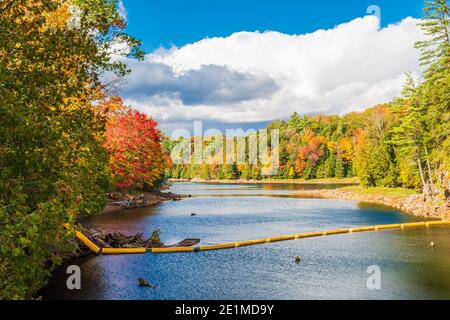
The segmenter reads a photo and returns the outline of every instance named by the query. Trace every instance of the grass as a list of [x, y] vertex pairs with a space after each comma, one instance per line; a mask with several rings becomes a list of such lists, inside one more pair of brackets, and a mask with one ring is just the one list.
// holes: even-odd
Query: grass
[[340, 189], [342, 190], [346, 190], [355, 192], [356, 194], [365, 195], [376, 195], [396, 197], [407, 197], [419, 194], [416, 190], [407, 189], [403, 188], [396, 188], [374, 187], [366, 188], [359, 186], [347, 186]]

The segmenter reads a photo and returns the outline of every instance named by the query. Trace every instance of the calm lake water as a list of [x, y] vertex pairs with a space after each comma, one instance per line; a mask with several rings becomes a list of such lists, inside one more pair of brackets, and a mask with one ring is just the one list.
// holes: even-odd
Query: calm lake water
[[[82, 290], [69, 291], [66, 287], [66, 267], [60, 268], [42, 294], [47, 299], [288, 299], [450, 299], [450, 227], [436, 227], [428, 229], [396, 230], [331, 236], [268, 244], [229, 250], [193, 253], [132, 255], [91, 257], [72, 262], [82, 268]], [[350, 201], [299, 198], [296, 194], [299, 189], [310, 189], [316, 186], [288, 185], [238, 185], [175, 183], [171, 191], [192, 196], [181, 201], [164, 203], [152, 208], [125, 210], [114, 214], [96, 216], [89, 221], [92, 226], [100, 229], [131, 234], [142, 232], [147, 236], [156, 228], [160, 228], [163, 242], [167, 244], [175, 243], [185, 238], [201, 238], [201, 244], [213, 244], [295, 233], [380, 224], [419, 221], [421, 220], [386, 207]], [[369, 276], [366, 269], [374, 264], [381, 269], [381, 290], [369, 290], [366, 283]], [[153, 289], [138, 287], [136, 280], [142, 276], [157, 287]], [[298, 265], [293, 261], [298, 255], [303, 260]], [[437, 246], [433, 249], [428, 246], [432, 240]]]

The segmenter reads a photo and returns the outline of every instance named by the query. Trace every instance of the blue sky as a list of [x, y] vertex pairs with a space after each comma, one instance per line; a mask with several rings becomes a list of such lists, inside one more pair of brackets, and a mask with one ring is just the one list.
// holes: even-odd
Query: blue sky
[[[274, 119], [287, 119], [294, 112], [301, 114], [343, 114], [364, 109], [390, 101], [400, 93], [406, 72], [411, 72], [418, 80], [423, 71], [419, 63], [420, 53], [413, 47], [416, 41], [424, 39], [417, 24], [422, 16], [423, 0], [323, 0], [319, 2], [295, 0], [230, 0], [224, 1], [202, 0], [181, 1], [143, 0], [121, 0], [128, 22], [127, 31], [143, 42], [143, 48], [148, 54], [143, 62], [123, 58], [132, 71], [120, 93], [127, 105], [151, 115], [160, 123], [160, 127], [168, 134], [179, 128], [192, 128], [194, 121], [203, 120], [205, 129], [213, 127], [222, 130], [229, 128], [261, 128]], [[381, 21], [366, 11], [370, 5], [377, 5], [381, 11]]]
[[271, 30], [289, 34], [302, 34], [312, 32], [318, 29], [328, 29], [340, 24], [365, 15], [369, 5], [378, 5], [382, 11], [382, 26], [396, 22], [408, 16], [417, 17], [422, 17], [422, 8], [424, 0], [332, 0], [312, 1], [290, 0], [168, 0], [122, 0], [128, 12], [128, 32], [143, 40], [145, 51], [150, 52], [161, 46], [168, 47], [173, 44], [179, 47], [202, 39], [206, 37], [223, 37], [239, 31], [262, 31]]

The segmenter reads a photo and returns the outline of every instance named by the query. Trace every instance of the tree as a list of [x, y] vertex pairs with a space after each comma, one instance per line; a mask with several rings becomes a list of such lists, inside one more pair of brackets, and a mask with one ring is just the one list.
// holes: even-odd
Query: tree
[[446, 73], [450, 67], [450, 7], [447, 0], [427, 0], [424, 10], [425, 14], [425, 20], [419, 24], [426, 38], [424, 41], [419, 41], [414, 45], [422, 52], [421, 63], [429, 67], [424, 76], [429, 80], [436, 80], [442, 77], [442, 75]]
[[304, 147], [299, 148], [295, 162], [296, 171], [300, 176], [304, 174], [305, 169], [309, 169], [308, 170], [307, 178], [314, 178], [314, 168], [310, 171], [310, 167], [315, 167], [320, 159], [324, 156], [325, 153], [324, 148], [326, 144], [326, 140], [324, 137], [316, 135], [311, 129], [307, 128], [303, 132], [301, 140]]
[[335, 177], [339, 178], [343, 178], [346, 176], [346, 172], [344, 163], [342, 159], [343, 158], [338, 157], [336, 160], [335, 169]]
[[389, 171], [389, 160], [387, 157], [385, 146], [382, 144], [378, 144], [373, 141], [370, 141], [366, 136], [356, 148], [356, 157], [355, 161], [357, 173], [361, 184], [367, 187], [384, 186], [383, 182]]
[[261, 171], [259, 165], [251, 165], [251, 173], [250, 178], [256, 180], [260, 180], [261, 178]]
[[125, 113], [111, 117], [107, 125], [105, 147], [110, 155], [110, 162], [114, 183], [119, 189], [130, 188], [142, 190], [150, 190], [156, 187], [163, 181], [166, 169], [170, 164], [169, 155], [163, 151], [161, 145], [162, 137], [161, 133], [157, 128], [157, 123], [145, 114], [129, 109]]
[[324, 173], [325, 178], [331, 178], [335, 177], [336, 159], [336, 157], [333, 151], [331, 151], [330, 154], [325, 162]]
[[450, 117], [449, 89], [450, 71], [450, 21], [449, 16], [450, 8], [446, 0], [431, 0], [426, 2], [424, 21], [419, 24], [425, 35], [425, 40], [416, 43], [416, 47], [421, 50], [422, 54], [421, 60], [423, 65], [428, 66], [425, 75], [425, 81], [417, 87], [409, 74], [402, 93], [402, 98], [394, 100], [394, 104], [401, 117], [398, 125], [393, 128], [393, 143], [396, 147], [399, 166], [399, 179], [404, 186], [419, 188], [422, 184], [419, 172], [419, 166], [430, 168], [424, 172], [425, 183], [423, 190], [433, 196], [436, 191], [431, 188], [436, 180], [442, 191], [450, 190], [450, 186], [446, 183], [444, 178], [450, 169], [449, 153], [445, 151], [446, 141], [450, 134], [450, 127], [449, 123]]
[[399, 165], [399, 180], [403, 186], [413, 188], [420, 189], [421, 184], [419, 174], [418, 164], [417, 160], [421, 158], [421, 153], [424, 134], [426, 130], [426, 125], [424, 117], [426, 111], [424, 107], [420, 102], [416, 93], [417, 89], [411, 75], [407, 74], [402, 93], [402, 97], [395, 99], [393, 105], [394, 111], [398, 113], [400, 117], [398, 124], [392, 128], [392, 134], [391, 143], [395, 146]]
[[294, 129], [298, 132], [304, 131], [302, 130], [310, 126], [310, 123], [307, 117], [300, 117], [297, 112], [294, 112], [289, 120], [287, 124], [288, 128]]
[[[79, 0], [75, 1], [57, 0], [24, 1], [4, 0], [0, 2], [0, 227], [0, 299], [31, 298], [45, 283], [53, 267], [62, 261], [54, 252], [73, 249], [67, 240], [72, 235], [62, 227], [65, 222], [73, 223], [81, 216], [98, 213], [104, 205], [108, 184], [109, 172], [107, 155], [102, 146], [104, 137], [105, 112], [97, 107], [96, 101], [104, 99], [105, 84], [100, 80], [103, 72], [107, 71], [121, 78], [126, 72], [125, 66], [111, 59], [111, 50], [116, 39], [121, 39], [138, 55], [138, 43], [122, 32], [123, 22], [117, 10], [115, 1], [99, 0]], [[80, 25], [75, 28], [67, 23], [70, 16], [69, 8], [70, 4], [78, 4], [81, 10]]]
[[239, 174], [240, 179], [248, 180], [251, 179], [251, 173], [252, 173], [251, 169], [251, 165], [247, 164], [239, 164], [237, 167]]

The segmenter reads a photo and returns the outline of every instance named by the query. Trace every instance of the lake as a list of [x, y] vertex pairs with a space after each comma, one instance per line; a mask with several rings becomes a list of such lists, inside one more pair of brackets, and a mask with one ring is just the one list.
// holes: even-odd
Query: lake
[[[70, 291], [66, 287], [66, 266], [59, 268], [42, 294], [45, 299], [140, 299], [161, 300], [194, 299], [417, 299], [450, 299], [450, 227], [434, 227], [428, 228], [347, 234], [267, 244], [228, 250], [190, 253], [110, 256], [87, 257], [70, 263], [80, 265], [82, 276], [82, 289]], [[287, 185], [279, 184], [261, 185], [174, 183], [170, 191], [193, 196], [179, 201], [170, 201], [151, 208], [125, 210], [115, 213], [95, 216], [88, 221], [92, 227], [107, 231], [117, 231], [127, 234], [143, 232], [148, 237], [155, 228], [160, 228], [162, 241], [168, 245], [187, 238], [201, 238], [201, 244], [214, 244], [296, 233], [371, 225], [423, 221], [419, 218], [404, 214], [388, 207], [352, 201], [302, 198], [297, 195], [298, 190], [317, 188], [313, 185]], [[367, 289], [367, 268], [376, 265], [381, 271], [381, 290]], [[138, 277], [144, 277], [157, 288], [142, 288], [137, 285]], [[437, 245], [434, 249], [429, 246], [431, 240]], [[297, 256], [302, 258], [298, 265], [294, 261]]]

